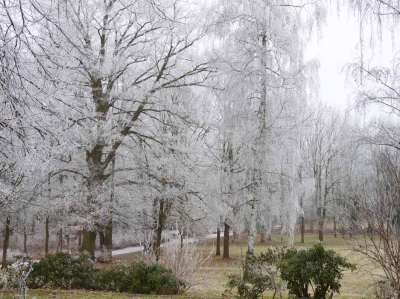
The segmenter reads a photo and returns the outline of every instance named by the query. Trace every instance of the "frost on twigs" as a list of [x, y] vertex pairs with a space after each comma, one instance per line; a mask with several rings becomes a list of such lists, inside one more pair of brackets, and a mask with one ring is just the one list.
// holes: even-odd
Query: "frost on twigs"
[[[204, 247], [200, 246], [198, 240], [191, 240], [187, 238], [182, 243], [179, 238], [175, 238], [168, 241], [162, 248], [162, 254], [159, 263], [166, 268], [171, 270], [174, 276], [180, 280], [185, 281], [185, 284], [181, 286], [179, 293], [183, 293], [195, 285], [203, 284], [207, 275], [201, 269], [206, 267], [210, 261], [213, 250], [209, 252], [204, 252]], [[157, 261], [155, 255], [150, 253], [151, 254], [144, 254], [143, 257], [146, 263], [153, 263]]]
[[16, 261], [8, 266], [5, 270], [3, 269], [0, 273], [1, 277], [0, 282], [0, 286], [2, 290], [0, 294], [0, 298], [2, 299], [4, 294], [6, 291], [14, 293], [14, 298], [26, 299], [27, 291], [28, 290], [26, 282], [28, 277], [32, 270], [32, 262], [29, 257], [30, 256], [22, 255], [20, 256], [15, 256]]

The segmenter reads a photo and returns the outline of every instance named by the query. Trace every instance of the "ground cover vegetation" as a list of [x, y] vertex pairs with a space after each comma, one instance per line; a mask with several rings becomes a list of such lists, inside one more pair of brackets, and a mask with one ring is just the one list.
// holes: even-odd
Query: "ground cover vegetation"
[[[355, 262], [370, 273], [377, 298], [400, 298], [400, 146], [399, 126], [400, 106], [399, 64], [395, 56], [390, 66], [376, 64], [368, 55], [377, 52], [387, 32], [392, 33], [393, 49], [396, 54], [400, 6], [398, 0], [220, 0], [216, 1], [174, 0], [2, 0], [0, 4], [0, 220], [3, 282], [25, 298], [27, 287], [41, 287], [178, 294], [190, 290], [208, 277], [199, 273], [209, 268], [208, 262], [225, 264], [240, 257], [244, 260], [244, 274], [231, 277], [230, 286], [240, 287], [239, 295], [253, 297], [260, 296], [267, 287], [279, 296], [283, 284], [293, 296], [323, 298], [338, 291], [342, 271], [354, 266], [329, 250], [336, 249], [339, 238], [350, 240], [346, 248], [365, 260]], [[337, 111], [318, 99], [318, 61], [304, 61], [305, 48], [314, 34], [320, 34], [327, 15], [343, 10], [359, 23], [359, 58], [345, 67], [354, 92], [351, 108], [346, 113]], [[139, 260], [105, 269], [92, 263], [112, 263], [112, 250], [137, 245], [143, 253]], [[315, 233], [328, 250], [309, 244], [306, 250], [293, 249], [270, 251], [264, 247], [276, 235], [290, 247], [298, 242], [296, 232], [301, 236], [300, 244], [305, 244], [309, 235]], [[317, 258], [330, 260], [332, 272], [320, 273], [325, 267], [303, 268], [295, 265]], [[198, 247], [197, 237], [216, 233], [215, 256], [208, 244]], [[265, 249], [271, 268], [261, 270], [258, 246]], [[13, 255], [24, 255], [15, 266], [8, 268]], [[305, 270], [300, 274], [304, 280], [293, 280], [292, 274]], [[214, 276], [220, 294], [221, 278]], [[359, 117], [375, 110], [375, 117]], [[43, 260], [31, 264], [27, 256]], [[332, 244], [329, 232], [337, 238]]]

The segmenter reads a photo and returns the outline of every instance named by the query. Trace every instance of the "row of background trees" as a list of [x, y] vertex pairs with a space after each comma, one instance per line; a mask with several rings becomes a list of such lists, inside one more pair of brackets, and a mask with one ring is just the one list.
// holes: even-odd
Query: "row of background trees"
[[[207, 231], [219, 231], [224, 225], [225, 239], [242, 232], [248, 232], [248, 254], [253, 255], [256, 231], [269, 236], [273, 227], [279, 225], [281, 232], [292, 236], [299, 216], [304, 229], [304, 210], [313, 209], [318, 221], [319, 239], [323, 240], [325, 222], [328, 216], [337, 224], [348, 229], [359, 229], [363, 225], [373, 228], [375, 222], [360, 220], [386, 189], [395, 194], [398, 170], [398, 130], [399, 94], [397, 64], [392, 68], [368, 67], [363, 60], [348, 67], [359, 91], [356, 103], [360, 109], [375, 104], [385, 107], [389, 121], [360, 122], [355, 113], [342, 114], [318, 101], [318, 63], [304, 61], [304, 49], [313, 32], [320, 29], [329, 8], [324, 1], [288, 1], [284, 0], [230, 1], [148, 1], [106, 0], [76, 1], [8, 0], [0, 3], [0, 87], [1, 95], [0, 132], [0, 210], [3, 228], [3, 266], [11, 233], [24, 236], [24, 251], [27, 251], [27, 239], [44, 241], [44, 251], [48, 252], [52, 234], [58, 233], [58, 248], [65, 246], [89, 251], [94, 258], [97, 234], [102, 247], [108, 255], [113, 246], [113, 232], [129, 232], [131, 242], [143, 244], [146, 250], [159, 255], [163, 229], [177, 228], [182, 236]], [[389, 26], [395, 32], [399, 4], [389, 1], [353, 1], [346, 2], [360, 20], [360, 25]], [[397, 220], [398, 202], [388, 218]], [[360, 36], [360, 50], [364, 47], [367, 31]]]

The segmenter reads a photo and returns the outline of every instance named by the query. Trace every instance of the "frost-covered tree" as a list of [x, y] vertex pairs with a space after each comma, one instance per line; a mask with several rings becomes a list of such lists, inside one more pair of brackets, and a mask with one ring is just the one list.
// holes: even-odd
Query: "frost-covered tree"
[[167, 1], [159, 2], [110, 0], [106, 1], [62, 1], [54, 2], [33, 0], [22, 2], [20, 7], [26, 22], [30, 27], [25, 42], [29, 45], [30, 55], [34, 58], [35, 68], [32, 72], [35, 77], [29, 83], [38, 90], [45, 89], [46, 93], [40, 100], [43, 106], [64, 121], [64, 134], [72, 148], [67, 155], [63, 171], [72, 173], [73, 180], [80, 180], [82, 188], [72, 198], [70, 210], [75, 211], [84, 228], [82, 248], [94, 254], [96, 230], [111, 229], [109, 225], [114, 204], [111, 200], [112, 161], [119, 165], [117, 154], [124, 147], [125, 143], [152, 140], [160, 141], [146, 129], [146, 118], [162, 121], [162, 114], [174, 113], [171, 106], [160, 111], [156, 104], [163, 100], [160, 91], [200, 84], [207, 78], [209, 71], [205, 62], [197, 58], [192, 48], [206, 33], [204, 22], [197, 10], [198, 6], [187, 1]]
[[314, 192], [313, 205], [316, 212], [318, 224], [319, 240], [323, 241], [324, 228], [328, 207], [333, 206], [336, 196], [335, 192], [336, 188], [345, 177], [346, 163], [345, 152], [349, 144], [348, 129], [345, 118], [331, 108], [321, 103], [320, 102], [316, 109], [305, 138], [304, 150], [306, 151], [304, 166], [305, 172], [314, 182]]
[[[240, 78], [240, 84], [248, 91], [237, 101], [247, 101], [250, 113], [253, 117], [252, 135], [248, 144], [249, 151], [248, 164], [248, 179], [250, 183], [249, 191], [251, 195], [249, 222], [248, 254], [253, 254], [257, 220], [260, 203], [264, 200], [272, 201], [272, 197], [268, 198], [270, 187], [281, 185], [280, 190], [287, 189], [290, 195], [278, 195], [276, 199], [289, 198], [297, 192], [292, 192], [295, 185], [282, 178], [274, 177], [271, 173], [285, 173], [296, 164], [293, 154], [288, 151], [286, 155], [276, 156], [280, 145], [284, 144], [280, 130], [275, 130], [277, 120], [287, 116], [286, 123], [279, 126], [280, 129], [293, 127], [298, 121], [296, 117], [296, 110], [300, 107], [299, 103], [305, 101], [307, 92], [313, 89], [308, 88], [310, 67], [305, 65], [303, 58], [303, 48], [307, 41], [308, 34], [315, 24], [320, 24], [324, 17], [324, 9], [322, 3], [318, 2], [308, 3], [300, 1], [263, 1], [241, 1], [233, 2], [220, 1], [220, 12], [222, 25], [220, 30], [224, 53], [224, 61], [229, 67], [233, 76]], [[295, 208], [289, 219], [295, 219]], [[294, 207], [293, 203], [285, 206]], [[296, 221], [291, 221], [292, 228]]]

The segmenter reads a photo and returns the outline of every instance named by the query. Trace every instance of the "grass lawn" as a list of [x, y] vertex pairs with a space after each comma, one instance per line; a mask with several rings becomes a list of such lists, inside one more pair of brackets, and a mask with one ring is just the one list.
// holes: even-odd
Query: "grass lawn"
[[[208, 255], [213, 250], [212, 258], [207, 267], [203, 267], [199, 276], [204, 278], [203, 282], [194, 286], [183, 296], [162, 296], [138, 295], [80, 291], [42, 290], [29, 290], [28, 294], [28, 298], [44, 299], [45, 298], [59, 298], [63, 299], [76, 298], [116, 299], [121, 298], [220, 298], [225, 289], [225, 285], [227, 282], [227, 275], [241, 272], [240, 263], [245, 254], [247, 247], [247, 237], [242, 237], [234, 244], [230, 244], [230, 259], [224, 259], [220, 256], [216, 258], [215, 253], [216, 240], [207, 240], [202, 243], [199, 250], [202, 250], [204, 255]], [[342, 240], [340, 236], [334, 238], [331, 234], [324, 236], [324, 245], [329, 249], [333, 249], [342, 255], [346, 257], [352, 262], [357, 264], [357, 270], [353, 272], [349, 271], [345, 271], [340, 295], [335, 295], [336, 298], [364, 298], [368, 297], [368, 289], [373, 280], [366, 270], [371, 270], [371, 266], [357, 255], [351, 252], [348, 240]], [[265, 252], [267, 248], [288, 245], [288, 239], [284, 238], [282, 242], [278, 236], [270, 241], [261, 244], [257, 239], [256, 248], [256, 253]], [[300, 236], [296, 236], [294, 242], [294, 247], [310, 247], [318, 241], [317, 235], [306, 235], [305, 240], [305, 244], [300, 244]], [[140, 258], [140, 253], [133, 253], [118, 256], [113, 260], [121, 260], [129, 263]], [[13, 298], [10, 293], [3, 297], [6, 299]], [[266, 293], [264, 298], [272, 296], [272, 293]], [[285, 293], [282, 298], [287, 298]]]

